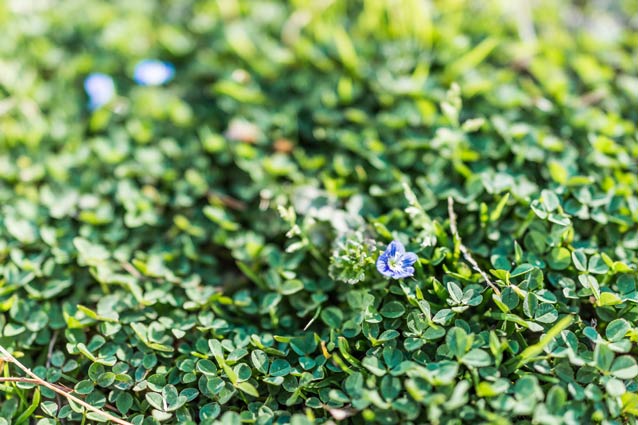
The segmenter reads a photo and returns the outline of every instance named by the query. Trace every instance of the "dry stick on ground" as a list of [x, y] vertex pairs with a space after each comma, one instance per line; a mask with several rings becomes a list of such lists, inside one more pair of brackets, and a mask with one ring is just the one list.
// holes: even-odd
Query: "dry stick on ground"
[[143, 278], [142, 274], [130, 263], [125, 261], [121, 263], [122, 268], [135, 278], [139, 279]]
[[496, 285], [491, 281], [489, 277], [479, 266], [470, 253], [469, 249], [463, 244], [457, 228], [456, 217], [453, 198], [450, 196], [448, 199], [448, 211], [450, 222], [450, 226], [454, 239], [458, 242], [459, 248], [465, 259], [472, 267], [475, 271], [479, 273], [496, 294], [500, 296], [500, 291]]
[[[51, 364], [51, 360], [53, 352], [58, 335], [58, 330], [54, 331], [50, 342], [49, 345], [47, 353], [46, 368], [49, 368]], [[61, 398], [59, 394], [55, 394], [56, 403], [59, 410], [62, 406]], [[61, 423], [64, 423], [63, 419]]]
[[45, 387], [65, 397], [69, 400], [84, 407], [88, 410], [97, 414], [108, 420], [121, 425], [132, 425], [130, 422], [123, 420], [101, 410], [87, 403], [75, 396], [59, 388], [55, 385], [43, 380], [20, 362], [0, 344], [0, 353], [6, 360], [14, 364], [26, 374], [31, 377], [33, 381], [32, 383]]
[[17, 382], [22, 383], [37, 384], [40, 382], [37, 380], [32, 378], [16, 377], [0, 377], [0, 382]]
[[[32, 378], [20, 377], [0, 377], [0, 383], [7, 382], [25, 383], [39, 385], [40, 381]], [[73, 389], [61, 384], [51, 384], [59, 389], [65, 393], [69, 393], [73, 391]], [[117, 408], [109, 404], [105, 404], [104, 408], [111, 410], [116, 413], [118, 413]], [[59, 393], [55, 395], [59, 397]]]
[[215, 198], [221, 201], [224, 205], [236, 210], [240, 211], [244, 211], [247, 207], [246, 203], [231, 196], [218, 192], [211, 190], [207, 191], [208, 196]]
[[57, 339], [58, 334], [58, 330], [54, 331], [50, 342], [48, 348], [47, 354], [46, 367], [49, 368], [51, 363], [51, 359], [53, 352], [54, 347]]
[[[40, 385], [40, 380], [32, 379], [34, 378], [16, 377], [0, 377], [0, 383], [5, 382], [9, 382], [24, 383]], [[72, 389], [67, 389], [69, 388], [62, 385], [56, 384], [50, 384], [63, 391], [72, 391]]]
[[150, 281], [160, 282], [164, 282], [164, 278], [146, 276], [141, 274], [138, 269], [137, 269], [129, 262], [125, 261], [120, 263], [121, 267], [132, 276], [137, 279], [146, 279]]

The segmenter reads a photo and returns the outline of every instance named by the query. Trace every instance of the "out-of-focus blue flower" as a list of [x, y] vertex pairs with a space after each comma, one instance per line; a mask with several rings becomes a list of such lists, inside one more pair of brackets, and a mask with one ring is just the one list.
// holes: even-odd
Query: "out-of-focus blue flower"
[[406, 252], [404, 246], [397, 240], [391, 242], [383, 253], [377, 258], [376, 266], [378, 271], [385, 276], [395, 279], [400, 279], [412, 276], [415, 270], [412, 266], [418, 259], [417, 254], [410, 252]]
[[134, 72], [134, 79], [136, 83], [146, 86], [156, 86], [161, 85], [169, 81], [174, 77], [175, 69], [173, 65], [167, 62], [151, 59], [140, 61], [136, 66]]
[[84, 88], [89, 98], [89, 108], [93, 110], [98, 108], [109, 102], [115, 95], [115, 85], [111, 77], [102, 73], [93, 73], [86, 77], [84, 84]]

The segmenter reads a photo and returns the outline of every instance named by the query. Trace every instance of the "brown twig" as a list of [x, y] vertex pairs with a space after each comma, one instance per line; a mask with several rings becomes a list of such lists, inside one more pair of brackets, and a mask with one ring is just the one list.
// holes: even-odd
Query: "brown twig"
[[129, 262], [124, 261], [126, 262], [121, 262], [121, 264], [122, 268], [135, 278], [139, 279], [143, 278], [142, 274]]
[[[40, 381], [35, 379], [22, 377], [0, 377], [0, 383], [5, 382], [11, 382], [26, 383], [31, 384], [40, 385]], [[52, 385], [60, 389], [60, 390], [68, 393], [73, 391], [73, 389], [65, 385], [61, 384], [50, 384]], [[118, 414], [117, 408], [107, 403], [104, 407]], [[59, 397], [59, 393], [55, 395]], [[58, 403], [59, 407], [62, 406]]]
[[[32, 378], [18, 377], [0, 377], [0, 382], [13, 382], [24, 383], [40, 385], [40, 381]], [[60, 385], [54, 384], [50, 384], [57, 387], [59, 388], [59, 389], [64, 391], [64, 387]]]
[[476, 261], [472, 256], [468, 248], [463, 243], [457, 228], [456, 215], [454, 209], [454, 200], [450, 195], [448, 198], [448, 211], [450, 222], [450, 226], [454, 239], [458, 244], [459, 248], [465, 259], [472, 267], [475, 271], [479, 273], [489, 286], [493, 289], [496, 294], [500, 296], [500, 291], [496, 285], [492, 282], [487, 274], [481, 269]]
[[581, 103], [585, 106], [590, 106], [598, 103], [606, 97], [606, 93], [602, 90], [595, 90], [584, 94], [579, 99]]
[[[22, 382], [28, 382], [43, 386], [63, 396], [69, 400], [74, 402], [112, 422], [122, 425], [132, 425], [131, 423], [122, 419], [116, 417], [93, 406], [66, 391], [61, 389], [56, 385], [43, 380], [20, 362], [0, 344], [0, 354], [8, 361], [14, 364], [26, 374], [31, 377], [31, 380], [25, 381], [26, 378], [16, 378]], [[12, 378], [1, 378], [6, 381], [10, 381]]]
[[[58, 331], [54, 331], [50, 342], [48, 347], [46, 364], [46, 368], [49, 368], [51, 364], [51, 359], [55, 345], [58, 335]], [[59, 410], [62, 406], [62, 403], [60, 395], [56, 393], [55, 397], [56, 403]]]
[[51, 359], [53, 351], [58, 335], [58, 331], [54, 331], [50, 342], [48, 348], [47, 354], [46, 367], [49, 368], [51, 363]]
[[235, 210], [242, 211], [246, 210], [248, 206], [244, 202], [229, 195], [219, 192], [212, 190], [208, 190], [208, 196], [218, 200], [223, 204], [228, 207]]
[[155, 277], [144, 275], [132, 264], [128, 260], [120, 263], [121, 267], [128, 273], [135, 278], [139, 280], [144, 280], [162, 283], [166, 281], [166, 279], [159, 277]]

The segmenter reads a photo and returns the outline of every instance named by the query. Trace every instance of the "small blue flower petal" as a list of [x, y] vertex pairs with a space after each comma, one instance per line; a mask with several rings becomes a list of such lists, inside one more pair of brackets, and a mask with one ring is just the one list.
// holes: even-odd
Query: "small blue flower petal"
[[412, 266], [418, 259], [417, 254], [410, 252], [405, 252], [405, 247], [398, 241], [392, 241], [388, 246], [385, 251], [380, 254], [376, 263], [377, 270], [383, 275], [395, 279], [402, 279], [413, 275], [415, 270]]
[[115, 95], [115, 85], [111, 77], [102, 73], [93, 73], [88, 75], [84, 81], [84, 88], [89, 98], [89, 108], [92, 110], [96, 109], [108, 103]]
[[398, 241], [394, 240], [388, 246], [386, 250], [386, 253], [387, 251], [389, 257], [395, 257], [396, 255], [400, 255], [404, 253], [405, 249], [402, 243]]
[[415, 269], [412, 267], [407, 267], [401, 271], [396, 273], [394, 277], [396, 279], [400, 279], [410, 277], [414, 275]]
[[387, 262], [387, 258], [385, 259], [381, 257], [379, 257], [376, 263], [377, 270], [383, 275], [387, 277], [392, 277], [393, 273], [389, 268]]
[[384, 254], [386, 258], [389, 257], [394, 257], [396, 254], [397, 245], [396, 245], [395, 241], [392, 241], [387, 247], [385, 251], [381, 254], [383, 256]]
[[167, 62], [153, 59], [148, 59], [140, 62], [136, 65], [134, 72], [134, 79], [136, 83], [146, 86], [159, 86], [173, 79], [175, 73], [175, 69], [173, 65]]
[[408, 252], [403, 255], [402, 260], [402, 266], [405, 268], [413, 265], [418, 259], [417, 255], [416, 254], [411, 252]]

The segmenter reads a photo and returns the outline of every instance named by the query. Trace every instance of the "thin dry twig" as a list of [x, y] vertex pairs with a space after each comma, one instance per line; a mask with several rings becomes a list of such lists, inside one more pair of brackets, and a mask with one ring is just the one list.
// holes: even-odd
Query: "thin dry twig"
[[121, 264], [122, 268], [135, 278], [139, 279], [143, 278], [142, 274], [130, 263], [125, 261], [126, 262], [121, 262]]
[[[26, 374], [32, 378], [30, 382], [47, 388], [82, 406], [88, 410], [95, 413], [112, 422], [122, 425], [132, 425], [132, 423], [116, 417], [93, 406], [73, 395], [61, 389], [55, 385], [43, 380], [20, 362], [9, 352], [0, 344], [0, 354], [8, 361], [14, 364]], [[23, 380], [30, 378], [17, 378], [24, 382], [28, 382]], [[6, 381], [9, 381], [9, 378], [2, 378]]]
[[145, 280], [163, 283], [166, 279], [159, 277], [154, 277], [143, 275], [134, 265], [127, 261], [123, 261], [125, 262], [120, 262], [120, 266], [128, 273], [135, 278], [141, 280]]
[[246, 203], [229, 195], [219, 192], [212, 190], [208, 190], [208, 196], [218, 200], [223, 204], [228, 207], [239, 211], [243, 211], [247, 209]]
[[584, 94], [579, 99], [581, 103], [585, 106], [589, 106], [594, 105], [605, 99], [606, 95], [605, 90], [595, 90]]
[[[12, 382], [23, 383], [34, 384], [39, 385], [40, 381], [32, 378], [18, 377], [0, 377], [0, 383], [3, 382]], [[57, 387], [61, 390], [65, 391], [65, 387], [61, 385], [55, 384], [50, 384]]]
[[321, 309], [322, 308], [318, 308], [316, 312], [307, 324], [303, 329], [303, 331], [306, 331], [318, 317], [320, 313]]
[[[27, 383], [30, 384], [40, 385], [40, 381], [32, 378], [20, 377], [0, 377], [0, 383], [5, 382]], [[71, 392], [74, 390], [66, 385], [60, 384], [50, 384], [67, 393]], [[109, 404], [105, 404], [104, 408], [108, 409], [118, 414], [117, 408]], [[59, 397], [59, 393], [55, 395]], [[58, 404], [59, 408], [62, 404]]]
[[454, 201], [451, 195], [448, 199], [448, 213], [450, 221], [450, 227], [454, 238], [458, 244], [459, 248], [465, 259], [472, 267], [475, 271], [479, 273], [489, 286], [493, 289], [496, 294], [500, 296], [500, 291], [496, 285], [492, 282], [487, 274], [481, 269], [476, 261], [472, 256], [468, 248], [463, 243], [457, 228], [456, 215], [454, 209]]
[[[49, 368], [51, 364], [51, 360], [53, 352], [58, 335], [58, 330], [54, 331], [50, 342], [48, 347], [46, 364], [46, 368]], [[55, 397], [56, 403], [59, 410], [62, 406], [62, 403], [61, 398], [59, 394], [56, 394]], [[60, 388], [63, 389], [64, 391], [64, 388]], [[28, 378], [23, 378], [26, 379]]]
[[58, 336], [58, 331], [54, 331], [50, 342], [48, 348], [47, 354], [46, 367], [49, 368], [51, 363], [51, 359], [53, 352], [54, 347]]

